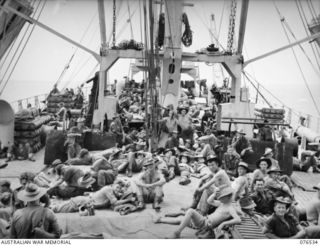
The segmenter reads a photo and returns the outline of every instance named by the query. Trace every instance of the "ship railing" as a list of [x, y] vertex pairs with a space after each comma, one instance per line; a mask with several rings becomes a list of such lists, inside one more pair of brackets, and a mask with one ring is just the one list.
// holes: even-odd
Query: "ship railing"
[[45, 107], [45, 102], [48, 95], [49, 94], [41, 94], [39, 95], [32, 96], [30, 97], [24, 98], [14, 101], [13, 101], [10, 103], [14, 111], [17, 112], [22, 109], [24, 109], [28, 107], [28, 104], [31, 104], [31, 106], [36, 108], [41, 109]]
[[[17, 112], [22, 109], [24, 109], [28, 107], [28, 104], [31, 104], [31, 107], [34, 107], [38, 109], [43, 109], [46, 105], [46, 100], [48, 96], [48, 95], [46, 92], [45, 94], [41, 94], [25, 98], [20, 99], [15, 101], [13, 101], [10, 103], [14, 111]], [[82, 87], [82, 91], [85, 99], [88, 100], [89, 96], [89, 95], [91, 92], [91, 85], [90, 85]]]

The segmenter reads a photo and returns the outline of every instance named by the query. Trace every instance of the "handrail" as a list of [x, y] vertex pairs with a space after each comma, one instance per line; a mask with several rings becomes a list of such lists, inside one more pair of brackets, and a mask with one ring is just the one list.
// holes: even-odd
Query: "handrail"
[[22, 101], [34, 98], [42, 96], [47, 96], [48, 95], [46, 92], [45, 94], [41, 94], [32, 96], [25, 98], [24, 98], [10, 102], [13, 103], [19, 103], [17, 102]]
[[[47, 96], [48, 98], [48, 93], [43, 93], [45, 94], [41, 94], [28, 97], [13, 101], [10, 102], [11, 105], [15, 111], [19, 110], [19, 104], [20, 102], [23, 109], [23, 104], [27, 104], [26, 105], [32, 100], [32, 102], [35, 104], [32, 106], [39, 108], [40, 105], [36, 105], [36, 98], [38, 98], [38, 103], [40, 103], [42, 101], [46, 100]], [[88, 91], [90, 86], [86, 86], [83, 88], [84, 92], [85, 98], [88, 98]]]

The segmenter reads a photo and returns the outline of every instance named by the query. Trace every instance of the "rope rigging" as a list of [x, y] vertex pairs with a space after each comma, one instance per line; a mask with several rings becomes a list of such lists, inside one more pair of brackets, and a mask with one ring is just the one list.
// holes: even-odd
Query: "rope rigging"
[[204, 21], [201, 15], [199, 15], [199, 13], [193, 9], [191, 9], [195, 12], [193, 13], [196, 13], [203, 24], [207, 29], [212, 37], [213, 37], [217, 45], [224, 51], [226, 51], [226, 50], [219, 41], [215, 34], [214, 34], [210, 28]]
[[192, 32], [191, 28], [189, 24], [188, 18], [186, 13], [183, 13], [182, 17], [182, 21], [185, 25], [185, 29], [184, 31], [181, 39], [183, 44], [187, 47], [191, 46], [192, 42]]
[[112, 47], [115, 47], [116, 45], [116, 0], [113, 0], [113, 23], [112, 36], [113, 40], [112, 38]]
[[[313, 102], [315, 108], [319, 116], [320, 116], [320, 112], [319, 108], [317, 104], [310, 88], [308, 84], [305, 76], [302, 69], [296, 54], [296, 53], [292, 46], [291, 49], [293, 53], [294, 57], [299, 69], [301, 75], [305, 85]], [[273, 2], [273, 3], [279, 15], [280, 15], [282, 27], [285, 33], [287, 39], [289, 43], [290, 45], [291, 43], [291, 42], [286, 29], [283, 23], [284, 17], [282, 17], [280, 12], [274, 1]]]
[[129, 0], [127, 0], [128, 15], [129, 19], [128, 17], [128, 21], [130, 24], [131, 39], [134, 39], [133, 29], [132, 25], [131, 16], [129, 2]]
[[277, 97], [269, 90], [260, 83], [251, 75], [248, 72], [244, 71], [242, 72], [244, 73], [248, 76], [247, 77], [248, 80], [250, 76], [251, 81], [252, 83], [252, 80], [258, 84], [259, 86], [260, 87], [266, 91], [270, 95], [275, 99], [284, 107], [290, 110], [297, 116], [299, 116], [299, 114], [295, 111], [297, 110], [293, 110], [293, 108], [288, 107], [286, 104]]
[[[68, 70], [73, 59], [79, 49], [80, 48], [76, 47], [68, 62], [64, 68], [64, 69], [61, 74], [56, 83], [58, 86], [67, 71]], [[81, 39], [80, 39], [79, 43], [82, 43], [90, 28], [93, 23], [93, 22], [97, 16], [98, 12], [95, 12], [95, 13], [91, 19], [83, 34], [82, 35]], [[64, 89], [69, 85], [72, 80], [71, 77], [75, 74], [73, 73], [70, 77], [70, 79], [64, 84], [63, 89]]]
[[219, 39], [220, 35], [221, 28], [222, 24], [222, 20], [224, 15], [225, 5], [226, 1], [224, 0], [223, 3], [222, 13], [220, 17], [219, 30], [218, 29], [217, 39]]
[[[4, 86], [2, 88], [0, 92], [0, 96], [2, 94], [6, 87], [17, 65], [26, 47], [27, 43], [28, 43], [33, 32], [35, 27], [35, 25], [33, 25], [31, 30], [26, 40], [14, 65], [6, 81], [5, 82], [3, 81], [4, 77], [3, 78], [0, 82], [0, 84], [4, 82]], [[39, 19], [46, 4], [47, 0], [45, 0], [43, 6], [41, 8], [36, 20], [40, 20]], [[16, 51], [19, 49], [20, 45], [21, 44], [23, 39], [22, 39], [20, 44]], [[39, 4], [37, 8], [39, 7], [41, 2], [39, 2]], [[15, 52], [14, 57], [16, 53], [17, 52]], [[8, 68], [9, 70], [9, 66], [10, 66], [9, 64]], [[29, 24], [28, 28], [30, 26]]]
[[[296, 36], [295, 35], [290, 27], [288, 22], [286, 21], [285, 17], [283, 17], [278, 7], [275, 4], [275, 7], [277, 11], [281, 22], [283, 26], [283, 28], [285, 27], [290, 33], [292, 37], [296, 40], [297, 40]], [[306, 58], [311, 65], [312, 67], [319, 77], [320, 77], [320, 75], [319, 71], [315, 66], [307, 54], [305, 50], [301, 44], [297, 45], [299, 46]], [[318, 68], [320, 68], [319, 66]]]
[[[187, 15], [186, 13], [183, 13], [182, 18], [182, 22], [184, 23], [185, 27], [185, 29], [181, 38], [182, 43], [187, 47], [191, 46], [192, 42], [192, 32]], [[164, 43], [165, 29], [165, 15], [164, 13], [160, 13], [159, 18], [159, 24], [157, 41], [159, 41], [157, 43], [159, 47], [163, 47]], [[169, 27], [170, 28], [170, 32], [171, 32], [171, 28]], [[169, 25], [170, 27], [170, 22]]]
[[273, 108], [271, 104], [264, 96], [256, 85], [254, 85], [254, 84], [247, 75], [245, 71], [242, 72], [242, 73], [244, 76], [251, 84], [256, 90], [257, 92], [263, 99], [268, 105], [270, 108]]
[[[212, 28], [212, 22], [214, 25], [214, 33], [218, 32], [217, 31], [216, 23], [214, 14], [211, 14], [210, 25], [210, 31]], [[219, 64], [220, 69], [222, 76], [225, 78], [226, 77], [224, 71], [223, 66], [220, 62]], [[214, 38], [212, 34], [210, 32], [211, 36], [210, 34], [211, 38], [211, 42], [213, 43], [213, 38]], [[220, 25], [219, 29], [219, 33], [220, 33], [220, 31], [221, 25]], [[221, 22], [219, 23], [221, 24]], [[219, 34], [218, 35], [219, 38]], [[224, 10], [224, 7], [223, 8]], [[213, 72], [214, 74], [214, 71]]]
[[311, 0], [307, 0], [307, 5], [311, 14], [313, 19], [316, 19], [317, 16], [312, 3]]
[[[303, 8], [300, 0], [295, 0], [296, 5], [298, 10], [299, 16], [303, 24], [304, 29], [307, 36], [309, 36], [308, 27], [308, 22]], [[320, 64], [319, 60], [320, 56], [319, 48], [315, 43], [311, 42], [310, 41], [310, 45], [313, 52], [313, 54], [317, 63], [319, 70], [320, 68]]]
[[[15, 49], [14, 53], [11, 58], [9, 63], [4, 73], [2, 78], [0, 80], [0, 86], [4, 81], [5, 77], [9, 70], [11, 65], [13, 62], [20, 48], [23, 43], [24, 39], [26, 36], [28, 32], [31, 25], [28, 25], [22, 37], [19, 42], [18, 46]], [[9, 55], [9, 54], [15, 43], [18, 39], [18, 36], [14, 41], [14, 42], [10, 48], [9, 52], [7, 52], [5, 59], [6, 60]], [[34, 18], [35, 15], [39, 8], [40, 4], [40, 2], [39, 2], [32, 16]], [[5, 63], [5, 60], [2, 65], [0, 67], [0, 72]], [[33, 8], [35, 4], [35, 2], [34, 1], [32, 7]]]
[[[298, 45], [307, 59], [309, 63], [310, 63], [312, 67], [319, 77], [320, 77], [320, 75], [319, 71], [315, 66], [307, 54], [305, 50], [300, 43], [299, 45]], [[289, 25], [284, 18], [284, 24], [287, 29], [295, 40], [297, 40], [297, 39]]]
[[[4, 64], [5, 64], [8, 57], [11, 52], [12, 49], [17, 39], [14, 39], [14, 40], [11, 44], [7, 52], [6, 53], [5, 57], [1, 60], [0, 61], [1, 61], [0, 66], [0, 72], [2, 68]], [[6, 28], [4, 28], [2, 39], [4, 40], [6, 37], [7, 33]], [[5, 16], [4, 25], [3, 25], [4, 27], [7, 26], [7, 20], [8, 22], [7, 16]], [[33, 8], [34, 3], [33, 1], [33, 4], [31, 5]], [[0, 43], [0, 49], [1, 47], [1, 41]]]
[[[130, 15], [126, 21], [123, 25], [118, 33], [117, 35], [116, 33], [116, 38], [117, 40], [126, 29], [128, 21], [129, 22], [131, 22], [132, 17], [134, 16], [138, 8], [138, 6]], [[110, 36], [109, 40], [109, 44], [110, 42], [112, 36]], [[118, 47], [116, 46], [112, 47], [115, 49]], [[131, 40], [133, 40], [132, 38]], [[124, 41], [126, 41], [125, 39]], [[118, 14], [117, 15], [118, 17]]]

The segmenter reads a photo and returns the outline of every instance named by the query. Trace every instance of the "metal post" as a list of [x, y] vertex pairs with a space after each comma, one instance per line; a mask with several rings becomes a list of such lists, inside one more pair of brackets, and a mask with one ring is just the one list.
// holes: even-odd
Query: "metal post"
[[104, 95], [104, 91], [106, 87], [107, 72], [104, 68], [106, 63], [108, 63], [107, 58], [106, 60], [107, 51], [106, 34], [105, 17], [104, 4], [104, 0], [98, 0], [98, 6], [99, 18], [100, 30], [101, 46], [100, 50], [101, 60], [99, 75], [99, 80], [98, 107], [98, 111], [97, 113], [98, 121], [100, 124], [100, 130], [103, 131], [104, 125], [103, 127], [104, 121], [104, 113], [103, 107]]
[[106, 48], [107, 44], [106, 39], [106, 31], [105, 18], [104, 1], [105, 0], [98, 0], [98, 4], [99, 20], [100, 29], [101, 47], [101, 51], [104, 52]]
[[248, 64], [266, 57], [292, 47], [301, 43], [318, 38], [319, 36], [320, 38], [320, 32], [319, 32], [315, 34], [302, 39], [297, 41], [274, 50], [266, 53], [262, 55], [256, 57], [245, 62], [244, 63], [243, 65], [244, 67], [248, 65]]
[[158, 103], [156, 99], [156, 89], [155, 91], [156, 85], [155, 67], [154, 58], [154, 43], [153, 34], [154, 36], [153, 29], [154, 20], [153, 11], [153, 0], [149, 0], [149, 10], [150, 32], [150, 43], [149, 64], [149, 82], [150, 86], [151, 108], [151, 125], [153, 129], [152, 131], [151, 144], [151, 151], [155, 151], [156, 150], [158, 146], [157, 145], [158, 141], [157, 140], [157, 121]]

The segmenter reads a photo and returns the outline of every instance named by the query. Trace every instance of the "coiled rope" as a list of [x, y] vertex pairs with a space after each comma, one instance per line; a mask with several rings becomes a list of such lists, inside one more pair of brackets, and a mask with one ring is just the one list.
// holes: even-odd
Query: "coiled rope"
[[181, 39], [183, 44], [187, 47], [191, 46], [192, 42], [192, 31], [189, 24], [188, 18], [186, 14], [187, 13], [183, 13], [182, 17], [182, 21], [185, 25], [185, 29], [184, 31]]

